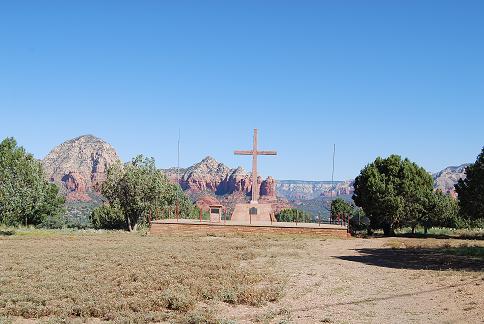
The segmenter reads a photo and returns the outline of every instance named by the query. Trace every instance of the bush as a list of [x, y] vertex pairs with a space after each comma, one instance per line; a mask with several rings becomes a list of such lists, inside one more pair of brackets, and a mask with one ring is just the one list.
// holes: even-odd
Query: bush
[[57, 229], [62, 228], [66, 226], [66, 223], [63, 217], [59, 215], [49, 215], [43, 220], [41, 224], [40, 224], [36, 226], [40, 228], [53, 229]]
[[118, 205], [114, 204], [115, 205], [102, 205], [94, 209], [91, 215], [90, 219], [95, 229], [122, 229], [126, 228], [126, 224], [124, 215], [121, 209]]
[[305, 212], [295, 209], [284, 209], [275, 215], [277, 221], [280, 222], [311, 222], [312, 220], [311, 216], [309, 213]]

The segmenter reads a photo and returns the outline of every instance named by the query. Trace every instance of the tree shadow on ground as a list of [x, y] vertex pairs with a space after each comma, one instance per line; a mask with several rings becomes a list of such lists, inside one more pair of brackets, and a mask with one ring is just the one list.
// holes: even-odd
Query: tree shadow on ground
[[[446, 234], [435, 234], [427, 233], [429, 234], [417, 233], [397, 233], [392, 237], [403, 238], [408, 238], [431, 239], [429, 238], [438, 239], [448, 239], [471, 240], [484, 240], [484, 234], [480, 233], [473, 234], [450, 235]], [[353, 237], [366, 238], [384, 238], [389, 237], [382, 234], [376, 233], [369, 235], [365, 232], [359, 232], [353, 233]]]
[[422, 238], [449, 239], [471, 240], [484, 240], [484, 235], [480, 233], [472, 234], [451, 235], [443, 234], [433, 234], [413, 233], [415, 234], [409, 233], [398, 233], [394, 236], [396, 237], [413, 238]]
[[336, 258], [347, 261], [358, 262], [370, 265], [398, 269], [429, 270], [447, 270], [484, 271], [484, 247], [472, 246], [474, 247], [414, 248], [371, 248], [355, 249], [360, 255], [350, 256], [337, 256]]
[[10, 236], [15, 235], [15, 231], [13, 230], [0, 230], [0, 236]]

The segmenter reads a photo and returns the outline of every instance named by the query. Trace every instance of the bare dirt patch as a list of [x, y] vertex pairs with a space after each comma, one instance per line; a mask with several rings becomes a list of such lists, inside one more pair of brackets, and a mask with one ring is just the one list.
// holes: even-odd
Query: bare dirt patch
[[144, 236], [125, 233], [74, 234], [56, 233], [49, 235], [0, 236], [0, 321], [28, 322], [32, 321], [143, 322], [274, 322], [312, 323], [317, 322], [351, 323], [355, 322], [382, 323], [419, 322], [448, 323], [484, 322], [484, 276], [482, 252], [484, 241], [405, 239], [354, 239], [344, 240], [282, 235], [180, 236]]

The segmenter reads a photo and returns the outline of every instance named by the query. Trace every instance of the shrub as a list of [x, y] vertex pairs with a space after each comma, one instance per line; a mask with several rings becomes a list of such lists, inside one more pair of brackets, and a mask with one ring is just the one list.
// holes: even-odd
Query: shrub
[[312, 219], [310, 214], [296, 209], [284, 209], [275, 215], [275, 216], [278, 222], [311, 222]]
[[124, 229], [126, 226], [125, 218], [123, 212], [117, 204], [109, 205], [104, 204], [94, 209], [91, 215], [90, 219], [95, 229]]

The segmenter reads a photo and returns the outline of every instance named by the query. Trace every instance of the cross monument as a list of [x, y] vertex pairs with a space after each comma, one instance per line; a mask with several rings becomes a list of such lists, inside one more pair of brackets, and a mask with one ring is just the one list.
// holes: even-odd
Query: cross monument
[[258, 130], [254, 128], [253, 142], [253, 146], [252, 150], [243, 150], [234, 152], [235, 155], [252, 155], [252, 193], [251, 204], [257, 204], [259, 197], [259, 188], [257, 180], [258, 180], [257, 167], [257, 157], [260, 155], [277, 155], [277, 151], [258, 151], [258, 146], [257, 148], [258, 140], [257, 138]]

